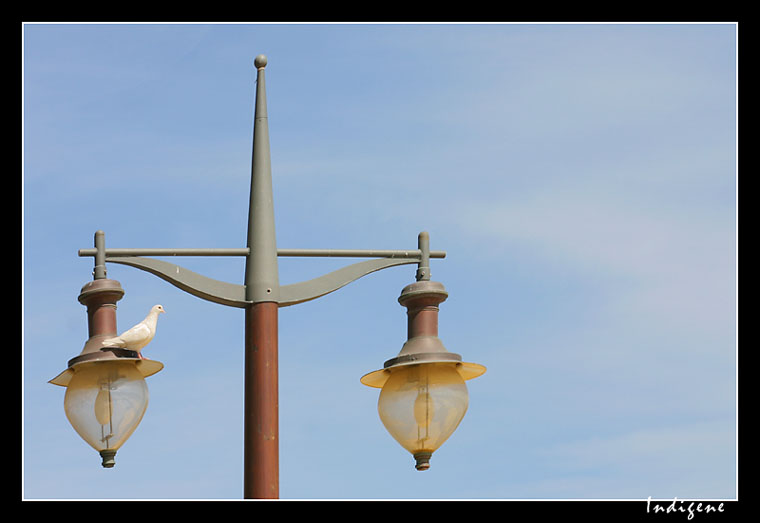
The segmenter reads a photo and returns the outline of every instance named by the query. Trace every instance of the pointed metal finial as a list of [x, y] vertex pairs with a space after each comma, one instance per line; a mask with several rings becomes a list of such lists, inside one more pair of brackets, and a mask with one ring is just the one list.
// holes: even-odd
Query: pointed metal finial
[[253, 138], [253, 148], [247, 243], [249, 251], [246, 261], [245, 278], [246, 300], [252, 303], [279, 302], [279, 280], [277, 260], [270, 152], [264, 68], [267, 62], [264, 54], [256, 56], [254, 63], [257, 68], [257, 72]]

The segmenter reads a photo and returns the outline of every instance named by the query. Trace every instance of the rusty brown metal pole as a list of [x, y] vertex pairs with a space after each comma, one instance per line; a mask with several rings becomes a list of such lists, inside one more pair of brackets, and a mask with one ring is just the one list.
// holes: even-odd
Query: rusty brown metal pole
[[279, 499], [279, 455], [278, 410], [278, 304], [272, 302], [256, 303], [246, 310], [245, 357], [245, 392], [244, 497], [248, 499]]

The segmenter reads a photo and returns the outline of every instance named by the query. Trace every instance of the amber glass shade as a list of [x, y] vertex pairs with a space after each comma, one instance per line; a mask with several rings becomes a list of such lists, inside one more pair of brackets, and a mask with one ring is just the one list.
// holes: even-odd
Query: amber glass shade
[[97, 451], [115, 451], [120, 448], [138, 426], [146, 410], [149, 398], [147, 385], [141, 373], [137, 370], [134, 361], [118, 361], [111, 360], [79, 364], [74, 367], [74, 374], [68, 384], [64, 400], [64, 406], [67, 417], [78, 434]]
[[465, 383], [452, 363], [428, 363], [402, 366], [392, 369], [390, 376], [382, 388], [378, 403], [378, 409], [381, 420], [391, 435], [417, 459], [417, 469], [423, 470], [428, 468], [427, 461], [432, 453], [446, 441], [457, 427], [465, 415], [468, 405], [468, 393]]

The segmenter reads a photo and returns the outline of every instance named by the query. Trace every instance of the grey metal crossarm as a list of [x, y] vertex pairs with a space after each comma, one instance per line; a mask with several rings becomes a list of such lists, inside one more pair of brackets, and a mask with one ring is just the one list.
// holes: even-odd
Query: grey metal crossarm
[[[246, 285], [229, 283], [209, 278], [175, 264], [144, 256], [248, 256], [249, 248], [215, 249], [169, 249], [159, 248], [141, 249], [117, 248], [105, 249], [101, 240], [99, 248], [79, 250], [79, 257], [92, 256], [96, 259], [96, 272], [105, 277], [105, 263], [110, 262], [130, 266], [153, 274], [182, 290], [202, 299], [227, 306], [245, 308], [252, 303], [246, 299]], [[312, 300], [333, 292], [366, 275], [386, 268], [413, 263], [426, 263], [426, 258], [444, 258], [446, 253], [442, 251], [412, 250], [278, 249], [278, 256], [305, 257], [319, 257], [376, 258], [355, 263], [310, 280], [279, 287], [277, 302], [280, 308]], [[103, 239], [101, 231], [95, 238]]]

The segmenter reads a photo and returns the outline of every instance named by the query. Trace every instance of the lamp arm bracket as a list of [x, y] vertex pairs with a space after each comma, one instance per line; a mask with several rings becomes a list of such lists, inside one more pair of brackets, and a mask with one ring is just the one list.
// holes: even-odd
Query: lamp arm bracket
[[[133, 267], [155, 275], [182, 290], [202, 299], [227, 306], [244, 308], [251, 304], [245, 298], [245, 286], [212, 279], [171, 263], [156, 259], [133, 256], [106, 257], [106, 262], [121, 264]], [[382, 258], [368, 260], [355, 263], [313, 279], [280, 287], [280, 299], [278, 303], [281, 308], [313, 300], [335, 291], [364, 276], [383, 269], [406, 264], [419, 263], [419, 258]]]
[[418, 263], [420, 258], [387, 258], [383, 259], [373, 259], [355, 263], [313, 279], [293, 284], [285, 285], [280, 287], [280, 295], [279, 306], [284, 307], [312, 300], [333, 292], [354, 281], [368, 274], [390, 267], [407, 264]]
[[130, 266], [150, 273], [168, 282], [176, 287], [197, 297], [216, 303], [233, 307], [244, 308], [249, 305], [245, 298], [245, 285], [233, 284], [209, 278], [174, 264], [160, 260], [135, 256], [111, 257], [106, 256], [106, 261]]

